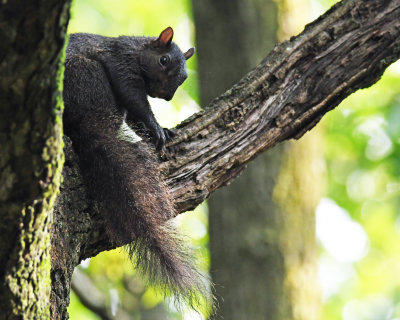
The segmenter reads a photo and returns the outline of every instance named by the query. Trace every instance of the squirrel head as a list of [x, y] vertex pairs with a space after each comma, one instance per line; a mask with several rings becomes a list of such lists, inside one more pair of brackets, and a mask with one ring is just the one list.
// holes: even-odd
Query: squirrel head
[[183, 53], [176, 44], [172, 42], [173, 34], [173, 29], [169, 27], [162, 31], [158, 38], [151, 41], [142, 54], [140, 60], [141, 69], [145, 80], [147, 94], [152, 97], [162, 98], [168, 101], [171, 100], [177, 88], [184, 82], [187, 77], [186, 64], [186, 60], [190, 58], [194, 53], [194, 48], [190, 48], [187, 52]]

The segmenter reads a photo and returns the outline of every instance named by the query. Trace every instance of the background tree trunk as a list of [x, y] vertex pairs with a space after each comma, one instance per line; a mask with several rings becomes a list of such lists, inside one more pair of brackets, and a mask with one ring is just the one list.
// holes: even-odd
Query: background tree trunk
[[69, 1], [23, 1], [2, 1], [0, 5], [0, 179], [0, 314], [0, 319], [49, 319], [51, 282], [50, 277], [50, 230], [52, 218], [51, 212], [59, 187], [63, 159], [62, 155], [61, 86], [63, 69], [59, 70], [69, 14]]
[[[310, 158], [316, 154], [300, 152], [309, 146], [303, 142], [301, 147], [295, 148], [288, 144], [274, 148], [250, 163], [243, 174], [228, 187], [216, 191], [209, 200], [211, 267], [212, 278], [215, 282], [221, 317], [228, 319], [317, 319], [319, 302], [316, 275], [314, 216], [313, 206], [315, 202], [315, 196], [305, 197], [305, 201], [290, 202], [292, 206], [283, 206], [285, 200], [293, 195], [298, 201], [307, 188], [307, 180], [302, 179], [302, 172], [310, 172]], [[264, 51], [270, 51], [277, 41], [278, 11], [275, 1], [203, 1], [193, 1], [196, 29], [201, 95], [202, 105], [208, 104], [211, 99], [227, 89], [262, 59]], [[288, 185], [288, 179], [279, 179], [280, 185], [279, 190], [275, 190], [275, 184], [280, 176], [291, 177], [301, 183]], [[297, 291], [300, 286], [304, 294], [307, 290], [307, 299], [300, 299]], [[288, 163], [291, 157], [298, 159], [302, 170], [298, 170], [296, 163]], [[274, 189], [279, 196], [285, 194], [286, 199], [280, 198], [282, 204], [274, 198]], [[209, 32], [209, 25], [213, 25], [213, 32]], [[309, 282], [309, 286], [304, 286], [304, 280]], [[298, 260], [303, 254], [303, 261]], [[299, 225], [299, 221], [307, 221]]]

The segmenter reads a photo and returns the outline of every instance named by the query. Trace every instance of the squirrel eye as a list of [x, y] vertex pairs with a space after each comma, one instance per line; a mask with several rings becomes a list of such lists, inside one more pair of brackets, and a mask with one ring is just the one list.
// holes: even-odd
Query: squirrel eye
[[162, 56], [159, 58], [159, 62], [162, 66], [166, 65], [169, 60], [169, 57], [167, 56]]

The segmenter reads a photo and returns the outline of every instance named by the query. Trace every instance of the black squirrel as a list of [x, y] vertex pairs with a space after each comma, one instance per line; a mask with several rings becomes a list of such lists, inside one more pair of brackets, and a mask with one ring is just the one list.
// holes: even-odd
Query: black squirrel
[[63, 96], [65, 105], [63, 122], [66, 135], [71, 138], [74, 150], [78, 155], [82, 171], [90, 197], [95, 199], [105, 220], [108, 235], [113, 242], [120, 245], [128, 243], [128, 253], [135, 256], [136, 266], [140, 273], [147, 276], [150, 282], [167, 291], [172, 291], [176, 298], [185, 300], [194, 308], [204, 297], [207, 301], [206, 281], [195, 266], [189, 249], [184, 246], [173, 226], [168, 220], [176, 215], [171, 197], [157, 167], [157, 159], [146, 143], [132, 131], [137, 123], [142, 123], [154, 139], [157, 150], [165, 154], [165, 142], [172, 137], [172, 132], [159, 126], [151, 110], [146, 95], [171, 100], [177, 88], [187, 79], [186, 62], [194, 53], [194, 47], [183, 53], [173, 41], [173, 29], [169, 26], [157, 37], [145, 37], [123, 36], [114, 38], [91, 34], [78, 33], [70, 35], [66, 53]]

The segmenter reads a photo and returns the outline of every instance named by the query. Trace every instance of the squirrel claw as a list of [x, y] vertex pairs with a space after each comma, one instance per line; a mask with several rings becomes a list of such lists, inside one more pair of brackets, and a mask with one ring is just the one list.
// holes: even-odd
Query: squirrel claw
[[172, 160], [176, 159], [176, 156], [173, 147], [167, 149], [165, 147], [161, 149], [159, 155], [160, 153], [160, 156], [161, 160], [165, 161]]
[[170, 159], [170, 156], [165, 147], [163, 147], [160, 151], [160, 158], [164, 161], [166, 161]]

